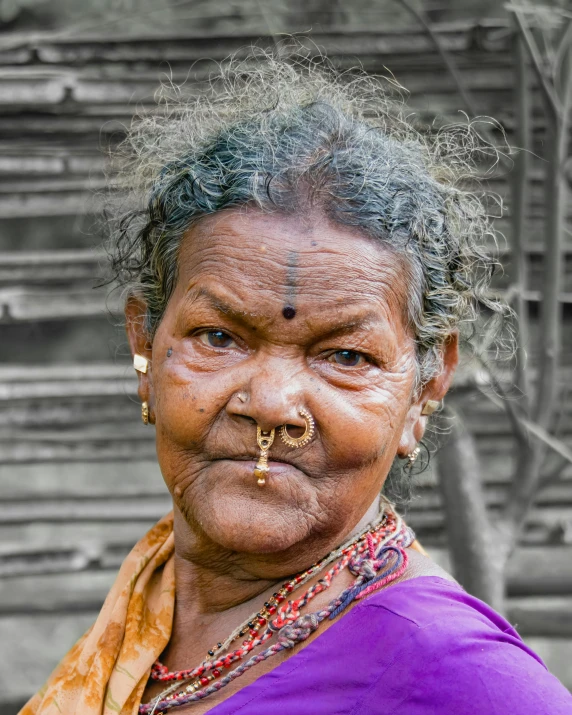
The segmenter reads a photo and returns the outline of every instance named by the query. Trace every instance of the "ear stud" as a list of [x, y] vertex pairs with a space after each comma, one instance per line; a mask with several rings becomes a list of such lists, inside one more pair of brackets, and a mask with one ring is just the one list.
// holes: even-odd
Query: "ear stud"
[[432, 400], [427, 400], [427, 401], [422, 410], [421, 415], [425, 416], [429, 416], [437, 410], [440, 405], [440, 401]]
[[133, 366], [135, 370], [141, 373], [145, 374], [148, 369], [149, 361], [144, 357], [138, 354], [134, 354], [133, 361]]

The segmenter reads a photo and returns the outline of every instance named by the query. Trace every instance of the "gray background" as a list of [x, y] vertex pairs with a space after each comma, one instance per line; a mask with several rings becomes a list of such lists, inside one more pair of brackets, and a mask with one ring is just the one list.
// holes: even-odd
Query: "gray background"
[[[169, 500], [154, 458], [153, 431], [140, 423], [135, 380], [121, 326], [118, 295], [94, 286], [104, 258], [96, 216], [103, 184], [103, 148], [118, 141], [137, 104], [149, 104], [159, 80], [169, 73], [182, 82], [191, 68], [199, 79], [213, 69], [210, 59], [221, 60], [231, 52], [260, 38], [261, 45], [273, 46], [275, 33], [305, 31], [343, 67], [360, 63], [369, 71], [392, 74], [411, 92], [410, 103], [420, 123], [430, 123], [436, 114], [455, 118], [464, 104], [434, 45], [408, 12], [391, 1], [339, 3], [310, 0], [287, 3], [211, 0], [207, 2], [81, 2], [77, 0], [0, 0], [0, 511], [0, 663], [0, 713], [14, 713], [93, 620], [123, 558], [138, 537], [169, 509]], [[572, 689], [572, 473], [569, 468], [539, 493], [509, 571], [509, 618], [567, 686]], [[428, 16], [475, 98], [480, 112], [500, 120], [510, 137], [514, 127], [513, 62], [510, 26], [498, 2], [427, 2]], [[510, 426], [503, 412], [477, 393], [462, 392], [468, 424], [478, 443], [489, 506], [494, 512], [504, 500], [513, 447]], [[407, 516], [426, 548], [441, 563], [448, 564], [446, 535], [437, 483], [438, 457], [423, 475]], [[532, 189], [526, 224], [527, 261], [530, 280], [528, 302], [532, 323], [531, 352], [536, 338], [543, 247], [539, 246], [544, 207], [538, 183], [542, 160], [533, 157]], [[571, 362], [572, 244], [568, 235], [565, 259], [563, 366], [568, 377]], [[509, 213], [496, 224], [509, 240], [499, 243], [505, 270], [494, 285], [501, 292], [511, 281]], [[570, 399], [563, 399], [558, 435], [570, 444], [572, 428]], [[507, 172], [500, 171], [488, 182], [491, 189], [507, 195]], [[535, 113], [534, 146], [541, 154], [544, 129], [540, 113]], [[463, 391], [462, 374], [455, 389]]]

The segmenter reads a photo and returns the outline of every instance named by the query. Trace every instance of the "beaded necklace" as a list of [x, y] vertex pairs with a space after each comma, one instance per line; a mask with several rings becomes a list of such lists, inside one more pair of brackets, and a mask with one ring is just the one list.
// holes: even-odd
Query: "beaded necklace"
[[[150, 702], [139, 706], [139, 715], [162, 715], [172, 708], [200, 700], [220, 690], [253, 666], [309, 637], [327, 617], [331, 620], [341, 613], [350, 603], [363, 597], [401, 576], [407, 565], [407, 554], [404, 549], [412, 543], [414, 535], [395, 512], [388, 510], [383, 513], [359, 535], [288, 581], [265, 603], [263, 608], [235, 630], [226, 640], [209, 650], [206, 658], [197, 668], [178, 671], [171, 671], [157, 660], [153, 666], [150, 677], [154, 680], [173, 683]], [[301, 615], [300, 611], [319, 593], [329, 588], [333, 579], [347, 566], [356, 578], [355, 582], [319, 612]], [[298, 599], [286, 601], [287, 597], [336, 559], [337, 563]], [[253, 649], [269, 640], [276, 633], [277, 642], [238, 666], [222, 678], [223, 670], [244, 659]], [[228, 650], [236, 639], [249, 634], [239, 649]], [[188, 684], [181, 688], [183, 681]]]

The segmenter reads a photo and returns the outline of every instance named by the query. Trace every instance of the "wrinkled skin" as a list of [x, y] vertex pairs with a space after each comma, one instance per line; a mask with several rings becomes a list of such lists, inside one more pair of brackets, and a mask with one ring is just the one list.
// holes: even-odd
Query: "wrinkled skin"
[[[238, 624], [241, 603], [246, 613], [277, 580], [305, 568], [346, 539], [375, 502], [395, 456], [406, 457], [421, 439], [428, 419], [420, 414], [427, 399], [439, 400], [446, 394], [457, 360], [457, 339], [453, 334], [443, 347], [443, 372], [415, 394], [416, 363], [414, 341], [406, 322], [407, 276], [402, 259], [372, 239], [330, 222], [319, 213], [304, 218], [265, 214], [252, 209], [225, 211], [201, 220], [187, 234], [180, 250], [178, 280], [151, 346], [140, 325], [145, 306], [133, 298], [127, 304], [128, 329], [132, 350], [145, 356], [153, 363], [147, 374], [139, 374], [139, 397], [149, 402], [161, 470], [174, 500], [177, 588], [176, 628], [198, 623], [223, 637]], [[252, 474], [257, 458], [256, 423], [265, 431], [287, 423], [293, 437], [302, 433], [304, 425], [298, 409], [305, 407], [315, 418], [316, 435], [307, 446], [294, 450], [276, 437], [270, 452], [270, 474], [263, 488]], [[207, 615], [220, 613], [234, 609], [227, 625], [215, 627]], [[178, 651], [192, 657], [196, 648], [188, 644]], [[284, 318], [285, 306], [295, 309], [294, 318]]]

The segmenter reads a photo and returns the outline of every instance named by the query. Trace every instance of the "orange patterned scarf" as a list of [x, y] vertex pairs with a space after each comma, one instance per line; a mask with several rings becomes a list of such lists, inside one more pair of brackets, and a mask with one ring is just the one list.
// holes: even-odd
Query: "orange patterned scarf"
[[95, 623], [68, 653], [39, 692], [24, 707], [18, 715], [136, 715], [153, 663], [160, 655], [170, 639], [175, 602], [173, 516], [171, 512], [155, 525], [136, 545], [126, 559]]

